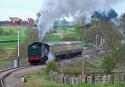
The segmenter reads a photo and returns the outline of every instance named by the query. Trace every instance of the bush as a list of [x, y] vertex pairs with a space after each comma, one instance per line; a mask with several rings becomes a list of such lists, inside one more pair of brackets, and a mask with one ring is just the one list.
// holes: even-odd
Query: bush
[[102, 65], [102, 69], [104, 69], [104, 71], [108, 74], [110, 74], [112, 70], [116, 67], [116, 63], [115, 58], [114, 58], [111, 56], [108, 56], [104, 57], [104, 59]]
[[123, 67], [125, 64], [125, 45], [121, 45], [121, 47], [120, 47], [115, 51], [114, 56], [116, 59], [118, 64], [122, 65]]
[[56, 71], [57, 69], [57, 65], [55, 61], [49, 61], [46, 66], [45, 71], [47, 74], [52, 70], [52, 71]]

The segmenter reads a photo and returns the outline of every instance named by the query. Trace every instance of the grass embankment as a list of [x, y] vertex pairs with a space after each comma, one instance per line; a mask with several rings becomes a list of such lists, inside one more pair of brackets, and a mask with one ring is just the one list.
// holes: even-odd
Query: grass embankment
[[[82, 62], [78, 62], [76, 63], [72, 64], [68, 67], [73, 68], [82, 68]], [[88, 63], [89, 62], [84, 62], [83, 66], [85, 67], [83, 68], [95, 68], [93, 65]]]
[[115, 85], [107, 84], [100, 84], [102, 83], [98, 84], [84, 84], [86, 83], [80, 84], [75, 84], [77, 85], [73, 84], [74, 85], [69, 84], [65, 84], [57, 83], [53, 81], [49, 81], [48, 79], [48, 75], [45, 73], [47, 73], [51, 70], [56, 70], [57, 69], [56, 62], [52, 61], [51, 62], [47, 62], [49, 63], [47, 64], [45, 69], [40, 72], [34, 73], [35, 74], [26, 75], [25, 77], [26, 87], [124, 87], [125, 85], [125, 84], [119, 84]]
[[66, 84], [62, 84], [56, 83], [52, 81], [48, 81], [47, 78], [47, 76], [46, 75], [42, 73], [43, 74], [39, 73], [35, 73], [33, 74], [28, 75], [24, 76], [26, 77], [26, 87], [125, 87], [125, 85], [121, 84], [112, 85], [108, 84], [82, 84], [74, 85]]

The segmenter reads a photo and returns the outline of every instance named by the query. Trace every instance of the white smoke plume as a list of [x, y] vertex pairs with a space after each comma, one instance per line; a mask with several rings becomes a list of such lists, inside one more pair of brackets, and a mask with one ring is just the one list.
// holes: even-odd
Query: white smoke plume
[[49, 51], [47, 63], [51, 61], [54, 61], [55, 59], [54, 55], [50, 52]]
[[114, 25], [115, 26], [118, 33], [120, 34], [121, 38], [121, 44], [125, 44], [125, 31], [121, 22], [120, 19], [113, 19], [111, 20]]
[[38, 25], [39, 31], [39, 37], [42, 42], [42, 40], [45, 34], [53, 25], [54, 21], [61, 18], [70, 16], [70, 15], [75, 18], [76, 17], [87, 16], [85, 17], [90, 18], [92, 12], [93, 13], [95, 11], [105, 10], [111, 8], [111, 7], [121, 1], [119, 0], [44, 0], [42, 4], [42, 6], [40, 12], [41, 16], [40, 16]]

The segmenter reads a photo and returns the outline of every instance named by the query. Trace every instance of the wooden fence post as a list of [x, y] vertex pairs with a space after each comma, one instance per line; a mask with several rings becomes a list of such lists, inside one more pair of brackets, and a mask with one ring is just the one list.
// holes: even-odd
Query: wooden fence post
[[103, 84], [107, 83], [106, 82], [106, 75], [104, 75], [103, 78]]
[[114, 84], [114, 73], [112, 73], [111, 76], [111, 84]]
[[94, 72], [92, 74], [92, 83], [94, 84], [95, 83], [95, 79]]
[[118, 84], [122, 83], [121, 82], [121, 77], [119, 72], [118, 77]]
[[125, 82], [125, 71], [124, 73], [124, 84]]
[[109, 73], [107, 77], [108, 81], [108, 84], [111, 83], [111, 75]]
[[82, 59], [82, 70], [81, 74], [82, 72], [81, 77], [81, 81], [83, 84], [84, 80], [84, 59]]

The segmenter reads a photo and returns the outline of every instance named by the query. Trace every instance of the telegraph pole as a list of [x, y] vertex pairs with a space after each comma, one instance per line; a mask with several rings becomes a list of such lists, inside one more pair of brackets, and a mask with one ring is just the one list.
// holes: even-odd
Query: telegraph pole
[[19, 47], [20, 37], [19, 39], [20, 32], [19, 34], [21, 21], [19, 18], [11, 18], [11, 21], [14, 26], [17, 26], [17, 48], [18, 46], [17, 51], [17, 56], [15, 60], [14, 61], [14, 67], [19, 67], [19, 63], [20, 55], [20, 50], [19, 52], [20, 46]]
[[84, 57], [82, 60], [82, 67], [81, 67], [82, 69], [81, 72], [82, 70], [81, 75], [81, 83], [85, 82], [84, 81]]
[[19, 65], [20, 53], [20, 45], [19, 47], [20, 43], [20, 38], [19, 33], [20, 35], [19, 31], [20, 33], [20, 26], [18, 25], [17, 29], [18, 27], [17, 31], [17, 35], [18, 43], [18, 47], [17, 60], [17, 68]]

